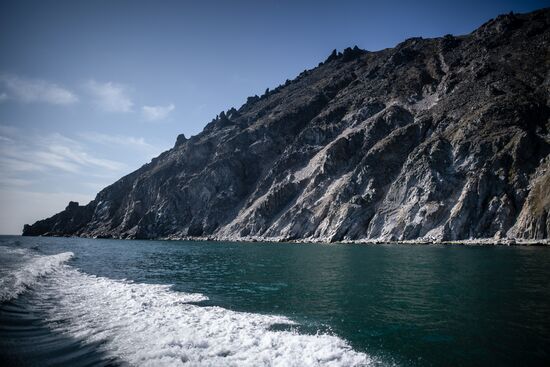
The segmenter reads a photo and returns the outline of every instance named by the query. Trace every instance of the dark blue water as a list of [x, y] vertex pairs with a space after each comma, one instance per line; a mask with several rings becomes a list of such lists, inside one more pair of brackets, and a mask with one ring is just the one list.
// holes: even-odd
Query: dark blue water
[[548, 279], [550, 248], [377, 245], [337, 245], [94, 240], [88, 239], [0, 237], [0, 261], [2, 284], [0, 315], [0, 357], [11, 365], [217, 365], [335, 365], [472, 366], [542, 366], [550, 364], [550, 285]]

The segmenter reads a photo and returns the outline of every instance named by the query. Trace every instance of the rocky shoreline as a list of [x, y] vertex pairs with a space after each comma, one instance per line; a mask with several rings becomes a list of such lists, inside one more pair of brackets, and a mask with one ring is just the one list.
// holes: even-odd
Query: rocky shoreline
[[[192, 237], [188, 236], [178, 237], [171, 236], [167, 237], [154, 239], [145, 239], [152, 241], [182, 241], [205, 242], [224, 242], [247, 243], [278, 243], [301, 244], [346, 244], [369, 245], [452, 245], [479, 246], [537, 246], [541, 247], [550, 246], [550, 239], [524, 239], [520, 238], [516, 239], [497, 239], [491, 238], [458, 240], [454, 241], [442, 241], [425, 239], [405, 240], [390, 241], [371, 239], [346, 240], [334, 242], [312, 239], [296, 239], [274, 238], [249, 237], [245, 238], [239, 237], [228, 238], [210, 237]], [[51, 237], [80, 238], [108, 239], [117, 240], [136, 240], [132, 238], [112, 237], [94, 237], [52, 234], [45, 234], [40, 236]]]
[[63, 212], [24, 227], [23, 235], [66, 235], [70, 236], [143, 239], [173, 238], [250, 239], [283, 239], [287, 241], [437, 243], [547, 243], [550, 233], [550, 12], [548, 8], [525, 14], [505, 14], [489, 21], [470, 34], [429, 39], [411, 38], [390, 49], [372, 52], [355, 47], [332, 53], [324, 62], [260, 96], [251, 96], [243, 106], [219, 113], [200, 134], [190, 137], [178, 136], [174, 147], [98, 193], [95, 199], [84, 206], [72, 201]]

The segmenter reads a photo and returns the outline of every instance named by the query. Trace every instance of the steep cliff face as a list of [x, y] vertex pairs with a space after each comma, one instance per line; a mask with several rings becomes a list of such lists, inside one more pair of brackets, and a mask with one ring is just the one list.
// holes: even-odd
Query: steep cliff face
[[179, 135], [175, 146], [136, 171], [101, 191], [86, 207], [72, 204], [63, 212], [24, 228], [24, 235], [69, 235], [126, 238], [207, 237], [222, 239], [256, 238], [263, 239], [306, 239], [328, 241], [355, 239], [403, 240], [409, 239], [452, 240], [475, 238], [549, 238], [550, 227], [550, 9], [527, 14], [498, 16], [467, 36], [407, 40], [394, 48], [371, 53], [355, 48], [332, 54], [324, 63], [260, 97], [251, 97], [242, 107], [221, 114], [204, 128], [203, 132], [188, 139]]

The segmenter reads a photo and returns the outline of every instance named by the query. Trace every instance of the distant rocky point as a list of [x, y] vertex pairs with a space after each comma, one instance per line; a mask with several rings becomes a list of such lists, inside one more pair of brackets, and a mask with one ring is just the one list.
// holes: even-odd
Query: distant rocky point
[[180, 134], [174, 147], [98, 193], [95, 199], [83, 207], [72, 201], [64, 211], [23, 228], [23, 235], [70, 236], [149, 239], [166, 238], [205, 238], [222, 240], [373, 241], [405, 241], [432, 242], [470, 240], [544, 242], [550, 234], [550, 8], [526, 14], [501, 15], [466, 36], [447, 36], [434, 39], [411, 38], [390, 49], [374, 52], [351, 48], [331, 54], [325, 62], [261, 96], [252, 96], [242, 107], [220, 113], [200, 134], [187, 138]]

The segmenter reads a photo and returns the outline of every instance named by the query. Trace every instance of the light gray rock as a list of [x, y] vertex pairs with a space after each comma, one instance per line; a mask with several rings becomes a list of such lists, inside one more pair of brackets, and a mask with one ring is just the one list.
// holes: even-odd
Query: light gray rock
[[24, 235], [66, 235], [125, 238], [198, 238], [248, 240], [353, 241], [456, 241], [480, 238], [509, 243], [510, 239], [547, 239], [550, 232], [550, 164], [550, 9], [527, 14], [499, 16], [467, 36], [407, 40], [394, 48], [375, 52], [348, 48], [341, 54], [334, 52], [325, 62], [261, 96], [250, 97], [244, 106], [220, 114], [199, 134], [189, 138], [179, 135], [175, 146], [136, 171], [104, 189], [87, 206], [70, 205], [65, 211], [24, 228]]

